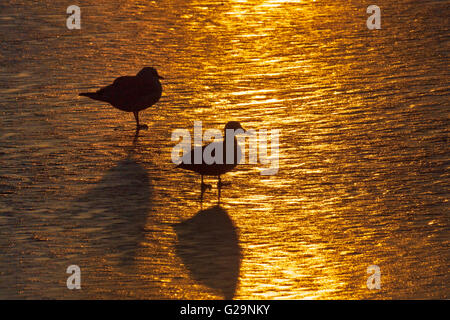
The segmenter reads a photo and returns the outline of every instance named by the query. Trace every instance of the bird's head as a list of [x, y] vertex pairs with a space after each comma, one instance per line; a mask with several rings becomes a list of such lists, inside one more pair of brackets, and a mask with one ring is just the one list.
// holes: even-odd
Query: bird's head
[[144, 67], [137, 75], [137, 76], [145, 78], [153, 78], [164, 79], [163, 77], [159, 75], [156, 69], [152, 67]]
[[229, 121], [225, 126], [225, 130], [229, 129], [236, 130], [240, 129], [244, 131], [245, 133], [245, 130], [238, 121]]

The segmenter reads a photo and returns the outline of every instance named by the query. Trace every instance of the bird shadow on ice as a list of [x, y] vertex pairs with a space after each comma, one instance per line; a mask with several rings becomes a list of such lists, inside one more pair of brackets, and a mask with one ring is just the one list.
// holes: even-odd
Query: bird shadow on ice
[[232, 299], [235, 294], [240, 270], [241, 258], [241, 249], [239, 245], [237, 229], [225, 209], [217, 205], [205, 210], [201, 210], [193, 217], [173, 226], [176, 232], [178, 240], [176, 246], [176, 252], [190, 273], [193, 279], [221, 293], [225, 299]]

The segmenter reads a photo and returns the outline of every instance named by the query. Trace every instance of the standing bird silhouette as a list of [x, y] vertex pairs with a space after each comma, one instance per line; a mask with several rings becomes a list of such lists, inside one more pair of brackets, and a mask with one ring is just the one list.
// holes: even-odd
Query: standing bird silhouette
[[[221, 180], [221, 175], [234, 169], [240, 162], [242, 158], [242, 151], [236, 139], [235, 134], [245, 133], [245, 130], [238, 121], [230, 121], [225, 125], [224, 132], [224, 136], [225, 138], [223, 142], [213, 142], [205, 146], [192, 148], [190, 152], [185, 154], [181, 159], [181, 163], [176, 167], [179, 168], [196, 172], [201, 175], [201, 195], [207, 189], [211, 189], [211, 186], [204, 183], [204, 175], [211, 176], [216, 176], [218, 180], [217, 184], [219, 201], [220, 199], [220, 188], [224, 185]], [[216, 150], [218, 153], [218, 157], [219, 161], [210, 161], [204, 158], [206, 147], [211, 151], [211, 156], [216, 158]], [[232, 130], [233, 134], [233, 140], [229, 141], [226, 137], [227, 130]], [[196, 153], [202, 156], [196, 164]], [[240, 130], [240, 132], [236, 132], [236, 130]]]
[[165, 79], [158, 74], [156, 69], [152, 67], [145, 67], [135, 75], [137, 76], [122, 76], [114, 80], [113, 83], [95, 92], [80, 93], [79, 95], [88, 97], [92, 99], [109, 103], [114, 107], [120, 110], [133, 113], [136, 120], [137, 130], [149, 128], [146, 124], [141, 125], [139, 121], [139, 112], [150, 107], [157, 102], [158, 102], [162, 94], [162, 87], [159, 79]]

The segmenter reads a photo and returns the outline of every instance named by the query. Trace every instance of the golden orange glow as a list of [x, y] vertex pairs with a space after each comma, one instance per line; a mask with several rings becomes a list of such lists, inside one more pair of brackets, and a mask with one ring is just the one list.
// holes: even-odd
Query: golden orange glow
[[[447, 297], [448, 224], [446, 192], [448, 147], [446, 113], [439, 107], [448, 104], [446, 64], [437, 61], [445, 55], [439, 38], [417, 21], [417, 8], [400, 9], [406, 1], [390, 2], [391, 17], [376, 34], [365, 27], [365, 7], [360, 1], [302, 0], [85, 1], [82, 29], [77, 33], [60, 29], [60, 17], [51, 15], [48, 7], [36, 5], [36, 17], [47, 23], [36, 25], [33, 19], [15, 23], [13, 10], [5, 11], [5, 48], [0, 57], [12, 62], [0, 64], [1, 78], [9, 86], [1, 90], [0, 105], [13, 106], [3, 111], [0, 153], [5, 172], [0, 175], [0, 233], [9, 235], [0, 244], [12, 255], [20, 253], [11, 266], [0, 265], [0, 275], [20, 271], [13, 296], [33, 298], [45, 291], [44, 298], [235, 299], [349, 299]], [[173, 130], [186, 128], [192, 134], [194, 121], [202, 121], [204, 129], [222, 129], [229, 120], [239, 121], [246, 130], [279, 129], [279, 171], [270, 177], [261, 174], [268, 164], [243, 164], [221, 177], [232, 185], [222, 188], [219, 207], [215, 177], [204, 177], [212, 186], [200, 204], [200, 175], [177, 169], [171, 158]], [[136, 74], [143, 66], [154, 66], [164, 78], [162, 100], [142, 113], [141, 119], [150, 128], [135, 135], [133, 114], [119, 112], [105, 103], [77, 99], [77, 93], [107, 85], [119, 76]], [[65, 268], [69, 262], [83, 267], [83, 291], [71, 292], [65, 289]], [[366, 289], [367, 265], [380, 265], [383, 277], [381, 291]], [[20, 212], [20, 217], [2, 215], [13, 210]], [[22, 36], [25, 50], [16, 43]], [[15, 28], [21, 37], [13, 37]]]

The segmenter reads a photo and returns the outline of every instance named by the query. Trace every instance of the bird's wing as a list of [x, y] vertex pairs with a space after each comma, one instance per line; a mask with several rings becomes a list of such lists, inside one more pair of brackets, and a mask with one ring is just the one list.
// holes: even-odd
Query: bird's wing
[[[224, 143], [220, 141], [221, 142], [213, 142], [209, 144], [199, 147], [192, 148], [190, 152], [185, 154], [181, 159], [181, 164], [195, 164], [195, 155], [198, 151], [200, 163], [196, 164], [206, 165], [216, 163], [220, 164], [225, 162], [226, 150], [224, 150]], [[240, 149], [238, 152], [238, 157], [239, 155]], [[211, 157], [208, 159], [204, 157]]]
[[131, 76], [123, 76], [118, 78], [111, 84], [97, 91], [97, 93], [107, 101], [119, 106], [135, 106], [143, 104], [155, 103], [160, 99], [161, 92], [156, 83], [145, 81], [139, 77]]
[[204, 146], [202, 147], [196, 147], [191, 149], [191, 151], [183, 155], [181, 159], [181, 164], [193, 165], [195, 160], [194, 155], [198, 152], [200, 156], [200, 160], [201, 160], [200, 164], [203, 163], [203, 154]]
[[116, 79], [112, 84], [105, 87], [97, 91], [98, 94], [107, 97], [113, 97], [117, 98], [119, 96], [124, 95], [128, 95], [133, 94], [139, 91], [144, 89], [141, 84], [140, 80], [135, 77], [129, 76], [124, 76]]

